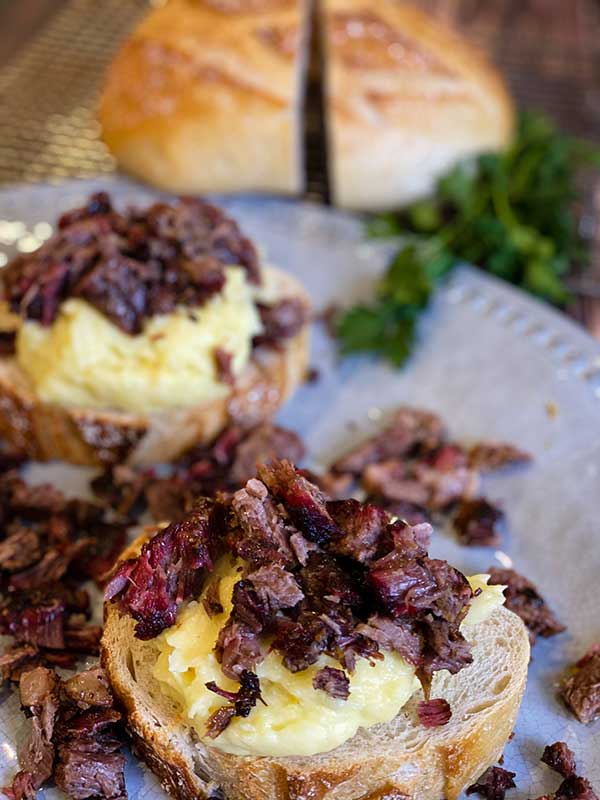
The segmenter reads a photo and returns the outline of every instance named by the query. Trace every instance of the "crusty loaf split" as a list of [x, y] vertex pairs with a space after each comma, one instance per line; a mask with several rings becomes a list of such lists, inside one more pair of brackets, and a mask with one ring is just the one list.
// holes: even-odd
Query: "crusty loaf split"
[[[135, 639], [133, 619], [122, 615], [115, 606], [107, 606], [101, 658], [116, 696], [125, 710], [134, 748], [161, 780], [165, 789], [180, 800], [196, 800], [225, 795], [226, 800], [399, 800], [408, 796], [414, 800], [453, 800], [491, 764], [498, 759], [513, 728], [525, 686], [529, 659], [529, 641], [524, 625], [518, 617], [503, 607], [496, 610], [486, 622], [464, 629], [473, 646], [474, 663], [454, 676], [446, 672], [435, 674], [431, 696], [447, 698], [453, 712], [449, 724], [439, 728], [423, 728], [415, 711], [422, 694], [415, 696], [391, 723], [360, 730], [349, 742], [327, 753], [309, 757], [256, 757], [229, 755], [205, 744], [183, 718], [176, 704], [165, 696], [151, 673], [158, 653], [153, 642]], [[146, 536], [142, 536], [123, 557], [136, 554]]]
[[194, 193], [260, 190], [295, 194], [303, 189], [301, 100], [307, 41], [307, 0], [172, 0], [151, 11], [127, 41], [109, 70], [99, 110], [103, 138], [125, 170], [156, 186], [177, 193]]
[[437, 178], [447, 172], [459, 159], [502, 148], [511, 141], [514, 121], [513, 105], [502, 80], [486, 59], [468, 42], [406, 0], [321, 0], [321, 31], [326, 67], [324, 92], [328, 141], [330, 187], [334, 202], [343, 208], [369, 210], [396, 208], [430, 193]]
[[[194, 444], [211, 441], [230, 421], [249, 425], [270, 419], [304, 379], [308, 365], [309, 332], [306, 324], [297, 335], [283, 342], [279, 348], [255, 347], [250, 362], [227, 396], [198, 406], [169, 410], [145, 415], [115, 410], [110, 411], [61, 406], [41, 401], [36, 395], [30, 381], [13, 357], [0, 357], [0, 436], [17, 448], [24, 450], [32, 459], [42, 461], [58, 459], [76, 464], [93, 466], [118, 462], [144, 465], [174, 459]], [[282, 297], [295, 297], [303, 300], [309, 309], [309, 301], [301, 285], [289, 275], [278, 272], [278, 285]]]

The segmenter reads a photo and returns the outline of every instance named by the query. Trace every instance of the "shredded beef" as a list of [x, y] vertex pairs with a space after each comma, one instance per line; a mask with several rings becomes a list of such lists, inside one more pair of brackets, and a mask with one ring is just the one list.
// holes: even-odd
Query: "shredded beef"
[[418, 717], [422, 725], [429, 728], [434, 727], [439, 727], [447, 724], [452, 716], [451, 708], [446, 699], [439, 698], [419, 702], [417, 708]]
[[246, 580], [251, 583], [258, 597], [268, 608], [272, 615], [281, 609], [294, 607], [305, 597], [293, 574], [287, 571], [281, 566], [277, 564], [270, 564], [248, 574]]
[[232, 386], [235, 382], [235, 375], [233, 371], [233, 355], [221, 347], [217, 347], [214, 352], [215, 364], [216, 365], [217, 377], [220, 382]]
[[295, 557], [299, 564], [303, 566], [308, 562], [310, 552], [318, 549], [317, 545], [309, 541], [299, 532], [295, 532], [290, 536], [289, 543]]
[[462, 543], [471, 546], [495, 546], [500, 543], [501, 538], [496, 526], [504, 517], [503, 512], [484, 498], [480, 498], [472, 500], [463, 500], [459, 505], [453, 519], [454, 526]]
[[516, 786], [514, 781], [515, 773], [506, 770], [500, 767], [492, 766], [479, 778], [478, 782], [470, 786], [466, 790], [467, 795], [476, 793], [484, 797], [488, 800], [504, 800], [505, 795], [507, 790]]
[[263, 655], [261, 651], [259, 635], [245, 624], [231, 617], [226, 625], [220, 630], [215, 649], [216, 656], [221, 665], [222, 670], [225, 675], [235, 680], [239, 679], [239, 675], [246, 670], [251, 672], [262, 659]]
[[377, 614], [370, 617], [366, 624], [362, 624], [357, 627], [357, 632], [374, 641], [383, 648], [396, 651], [409, 663], [419, 667], [422, 661], [421, 651], [422, 647], [422, 642], [414, 621], [402, 618], [394, 619]]
[[562, 782], [554, 796], [553, 800], [598, 800], [597, 796], [588, 780], [579, 776], [570, 776]]
[[236, 692], [232, 692], [221, 689], [213, 680], [205, 684], [209, 690], [226, 699], [232, 704], [228, 707], [224, 707], [229, 713], [224, 713], [223, 708], [214, 713], [207, 723], [207, 734], [212, 738], [216, 738], [224, 730], [234, 717], [248, 717], [251, 711], [259, 701], [265, 704], [261, 695], [260, 682], [258, 676], [250, 670], [243, 670], [239, 677], [240, 689]]
[[362, 482], [366, 490], [370, 494], [382, 497], [387, 501], [406, 503], [421, 506], [428, 505], [431, 495], [429, 488], [418, 480], [415, 476], [410, 465], [400, 461], [389, 460], [381, 462], [369, 464], [365, 469], [362, 476]]
[[577, 769], [574, 754], [564, 742], [557, 742], [553, 744], [546, 746], [542, 756], [541, 761], [547, 765], [554, 771], [566, 778], [576, 775]]
[[[61, 304], [69, 298], [83, 298], [128, 334], [139, 334], [146, 319], [173, 311], [177, 305], [200, 306], [222, 289], [225, 281], [224, 265], [240, 265], [246, 269], [251, 280], [259, 283], [260, 274], [256, 252], [251, 242], [244, 237], [236, 223], [221, 210], [201, 200], [186, 198], [171, 205], [156, 203], [145, 211], [131, 210], [121, 213], [114, 210], [108, 195], [101, 193], [91, 197], [87, 206], [62, 216], [55, 234], [35, 252], [17, 257], [3, 270], [2, 287], [11, 309], [25, 317], [49, 326], [55, 320]], [[274, 325], [272, 335], [277, 336], [278, 330]]]
[[108, 798], [112, 800], [119, 800], [126, 797], [124, 774], [125, 757], [119, 753], [84, 753], [65, 748], [62, 751], [62, 757], [55, 771], [55, 782], [57, 787], [74, 800], [86, 800], [86, 798]]
[[334, 463], [333, 469], [338, 472], [349, 472], [358, 476], [370, 464], [402, 457], [418, 446], [430, 451], [441, 442], [444, 431], [442, 422], [438, 416], [422, 410], [406, 407], [402, 407], [396, 411], [391, 423], [379, 434], [356, 448]]
[[563, 682], [561, 689], [562, 698], [582, 724], [588, 724], [600, 715], [600, 644], [596, 644], [588, 651], [584, 657], [577, 662], [573, 671]]
[[538, 592], [536, 586], [522, 575], [511, 569], [501, 569], [491, 566], [488, 571], [490, 575], [489, 585], [506, 585], [505, 595], [507, 608], [520, 616], [528, 629], [532, 645], [538, 636], [549, 637], [564, 631], [565, 627], [561, 624]]
[[208, 616], [212, 617], [223, 613], [224, 610], [220, 600], [219, 586], [220, 580], [218, 579], [214, 579], [209, 585], [205, 592], [203, 602], [203, 606]]
[[231, 465], [230, 474], [231, 480], [237, 483], [242, 484], [253, 477], [259, 464], [267, 464], [274, 460], [284, 458], [295, 464], [303, 458], [305, 449], [301, 439], [295, 432], [269, 423], [264, 423], [254, 428], [239, 442]]
[[259, 467], [258, 472], [260, 478], [277, 500], [281, 502], [293, 522], [306, 538], [318, 544], [324, 544], [332, 537], [340, 536], [341, 531], [328, 512], [325, 498], [319, 489], [308, 481], [299, 473], [295, 469], [290, 462], [283, 460]]
[[350, 686], [348, 677], [343, 670], [330, 667], [322, 667], [316, 674], [313, 679], [312, 684], [314, 689], [324, 691], [332, 697], [344, 700], [347, 700], [350, 694]]
[[212, 569], [215, 545], [215, 535], [213, 519], [213, 502], [205, 499], [181, 522], [173, 523], [144, 545], [139, 558], [126, 560], [118, 568], [106, 588], [105, 597], [108, 601], [118, 602], [119, 607], [137, 620], [136, 635], [143, 639], [153, 638], [174, 623], [177, 610], [183, 601], [199, 594], [206, 569]]
[[289, 544], [289, 532], [265, 486], [260, 480], [250, 479], [244, 488], [235, 493], [231, 504], [240, 528], [240, 534], [235, 537], [232, 548], [240, 557], [257, 566], [276, 562], [285, 563], [291, 560], [292, 554]]
[[350, 557], [363, 563], [369, 562], [377, 551], [380, 538], [389, 521], [389, 517], [383, 510], [372, 505], [362, 504], [358, 501], [353, 499], [328, 502], [326, 508], [329, 513], [342, 532], [342, 535], [331, 540], [330, 547], [333, 552]]
[[281, 341], [295, 336], [307, 321], [307, 311], [306, 304], [298, 298], [285, 298], [272, 305], [257, 304], [262, 324], [263, 330], [255, 342], [259, 344], [277, 344]]
[[94, 707], [108, 708], [113, 706], [113, 697], [104, 671], [99, 666], [80, 673], [65, 681], [63, 688], [66, 696], [80, 708], [84, 710]]
[[521, 465], [529, 463], [532, 459], [530, 454], [508, 443], [496, 442], [479, 442], [470, 448], [468, 455], [468, 462], [474, 468], [480, 471], [492, 471], [504, 468], [510, 466]]

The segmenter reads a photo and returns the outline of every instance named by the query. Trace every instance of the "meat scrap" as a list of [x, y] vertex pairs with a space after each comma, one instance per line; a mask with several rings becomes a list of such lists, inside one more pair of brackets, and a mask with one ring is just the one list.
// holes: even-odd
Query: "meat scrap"
[[220, 491], [233, 492], [241, 488], [256, 472], [257, 465], [284, 457], [296, 463], [304, 456], [304, 444], [295, 432], [270, 423], [262, 423], [248, 429], [233, 425], [226, 429], [209, 445], [193, 447], [177, 461], [170, 465], [170, 474], [159, 473], [156, 469], [137, 469], [121, 465], [111, 466], [91, 482], [92, 491], [108, 508], [113, 508], [132, 522], [136, 522], [147, 509], [156, 521], [178, 521], [188, 512], [197, 496], [211, 496]]
[[561, 775], [564, 779], [558, 788], [554, 793], [547, 795], [548, 800], [599, 800], [588, 780], [578, 775], [575, 756], [565, 742], [557, 742], [546, 747], [541, 759], [543, 763], [547, 764], [551, 769]]
[[576, 664], [572, 672], [563, 682], [561, 688], [561, 697], [582, 724], [588, 724], [600, 715], [600, 643], [593, 646]]
[[454, 527], [458, 534], [460, 541], [464, 544], [472, 546], [494, 546], [500, 544], [501, 538], [497, 526], [504, 518], [504, 512], [484, 498], [461, 501], [452, 520]]
[[505, 585], [505, 604], [507, 608], [517, 614], [523, 621], [528, 629], [531, 643], [535, 643], [537, 636], [549, 637], [565, 631], [565, 627], [559, 621], [539, 593], [535, 585], [522, 575], [511, 569], [505, 569], [490, 567], [488, 571], [490, 575], [489, 585]]
[[251, 711], [259, 701], [266, 705], [261, 694], [259, 677], [250, 670], [243, 670], [239, 676], [240, 687], [237, 692], [232, 692], [221, 689], [214, 681], [206, 683], [206, 688], [229, 701], [231, 705], [222, 707], [212, 714], [207, 723], [207, 735], [211, 738], [217, 738], [235, 717], [248, 717]]
[[442, 698], [420, 701], [417, 707], [417, 713], [421, 724], [425, 727], [439, 727], [447, 724], [451, 718], [452, 714], [448, 701]]
[[334, 462], [332, 469], [334, 473], [358, 480], [368, 496], [369, 501], [414, 524], [434, 517], [451, 520], [462, 544], [470, 546], [495, 546], [501, 540], [498, 525], [503, 517], [502, 512], [484, 496], [478, 496], [481, 474], [509, 466], [528, 463], [532, 458], [526, 452], [507, 443], [480, 442], [469, 448], [448, 439], [441, 418], [429, 412], [402, 406], [395, 413], [390, 424], [382, 431]]
[[345, 672], [342, 670], [330, 667], [322, 667], [315, 675], [312, 682], [314, 689], [324, 691], [332, 697], [338, 699], [347, 700], [350, 694], [349, 679]]
[[504, 800], [505, 795], [507, 790], [516, 786], [514, 781], [515, 773], [509, 771], [497, 766], [492, 766], [479, 778], [478, 782], [470, 786], [466, 790], [466, 794], [469, 795], [475, 793], [484, 797], [488, 800]]
[[63, 683], [54, 671], [42, 666], [22, 673], [19, 686], [22, 705], [32, 714], [32, 729], [28, 743], [19, 757], [20, 769], [10, 786], [3, 789], [4, 794], [12, 800], [31, 800], [42, 785], [52, 778], [58, 787], [75, 800], [84, 800], [91, 797], [109, 800], [124, 800], [126, 796], [124, 773], [125, 758], [120, 751], [124, 737], [120, 725], [121, 714], [113, 709], [113, 698], [105, 675], [99, 666], [78, 674]]

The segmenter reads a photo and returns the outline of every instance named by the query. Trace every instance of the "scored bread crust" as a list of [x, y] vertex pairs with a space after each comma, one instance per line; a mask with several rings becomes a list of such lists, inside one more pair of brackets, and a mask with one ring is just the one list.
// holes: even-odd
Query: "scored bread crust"
[[300, 115], [303, 76], [307, 55], [308, 0], [172, 0], [151, 11], [133, 32], [109, 68], [99, 109], [102, 136], [122, 168], [153, 185], [175, 193], [198, 193], [258, 190], [298, 194], [303, 189], [302, 126]]
[[[474, 663], [453, 676], [444, 671], [434, 674], [432, 696], [448, 699], [453, 715], [447, 726], [425, 729], [418, 720], [417, 705], [423, 694], [419, 691], [391, 722], [360, 730], [353, 738], [330, 752], [308, 757], [261, 757], [231, 755], [205, 744], [183, 718], [177, 704], [165, 695], [151, 673], [157, 654], [155, 643], [134, 638], [134, 620], [121, 614], [115, 605], [107, 605], [100, 657], [118, 701], [124, 710], [135, 751], [159, 777], [164, 788], [179, 800], [203, 800], [224, 795], [227, 800], [398, 800], [409, 797], [413, 800], [456, 800], [462, 791], [499, 758], [515, 723], [526, 682], [530, 650], [527, 632], [520, 618], [501, 606], [484, 622], [464, 629], [473, 647]], [[142, 544], [157, 528], [148, 528], [121, 557], [136, 556]]]
[[330, 181], [334, 202], [345, 209], [383, 210], [400, 206], [430, 194], [437, 179], [451, 169], [459, 159], [508, 146], [514, 130], [514, 108], [504, 82], [482, 53], [440, 21], [403, 0], [399, 0], [320, 0], [320, 17], [325, 69], [324, 86]]
[[[148, 414], [61, 406], [42, 401], [14, 357], [0, 357], [0, 436], [35, 460], [42, 461], [58, 459], [75, 464], [93, 466], [125, 462], [137, 465], [148, 465], [176, 458], [192, 445], [210, 442], [230, 422], [252, 425], [271, 419], [284, 402], [304, 380], [308, 366], [309, 330], [307, 323], [298, 334], [283, 342], [277, 348], [265, 346], [256, 347], [248, 364], [228, 395], [197, 406], [172, 409]], [[301, 300], [309, 311], [309, 300], [301, 284], [287, 273], [269, 267], [277, 282], [278, 299], [293, 297]]]

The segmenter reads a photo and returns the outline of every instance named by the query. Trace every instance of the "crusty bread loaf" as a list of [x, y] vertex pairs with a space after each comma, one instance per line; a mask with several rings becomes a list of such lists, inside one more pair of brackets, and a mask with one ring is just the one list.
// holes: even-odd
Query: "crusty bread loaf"
[[[0, 357], [0, 435], [14, 446], [27, 452], [32, 459], [42, 461], [59, 459], [76, 464], [93, 466], [116, 462], [144, 465], [174, 459], [194, 444], [211, 441], [230, 421], [252, 424], [272, 418], [278, 409], [304, 379], [308, 362], [309, 331], [307, 324], [297, 335], [283, 342], [279, 348], [259, 347], [254, 349], [250, 362], [227, 396], [198, 406], [170, 410], [145, 415], [115, 410], [110, 411], [60, 406], [44, 402], [37, 397], [29, 379], [13, 357]], [[309, 302], [302, 286], [288, 274], [278, 271], [276, 285], [281, 297], [301, 298], [309, 308]]]
[[110, 68], [101, 101], [99, 115], [103, 138], [123, 169], [156, 186], [177, 193], [197, 193], [254, 190], [295, 193], [303, 190], [301, 101], [304, 66], [306, 60], [308, 0], [172, 0], [151, 11], [131, 35]]
[[330, 187], [334, 203], [348, 209], [381, 210], [400, 206], [430, 193], [437, 178], [449, 170], [460, 158], [506, 146], [513, 132], [513, 107], [502, 80], [488, 62], [469, 43], [406, 0], [321, 0], [321, 26], [325, 67], [325, 99]]
[[[133, 619], [122, 615], [113, 604], [107, 607], [100, 655], [118, 700], [125, 710], [135, 750], [160, 778], [165, 789], [180, 800], [220, 797], [219, 788], [227, 800], [399, 800], [408, 796], [414, 800], [456, 800], [461, 791], [498, 759], [513, 728], [525, 686], [529, 659], [529, 640], [521, 619], [503, 607], [497, 609], [487, 621], [464, 629], [473, 646], [474, 663], [454, 676], [446, 672], [435, 674], [431, 696], [447, 698], [453, 713], [450, 723], [440, 728], [424, 728], [417, 719], [416, 706], [422, 695], [415, 696], [390, 723], [362, 729], [347, 743], [327, 753], [309, 757], [237, 757], [206, 745], [186, 723], [176, 704], [165, 696], [151, 673], [158, 653], [152, 641], [141, 641], [133, 636]], [[136, 555], [145, 539], [154, 531], [150, 528], [122, 556]]]

